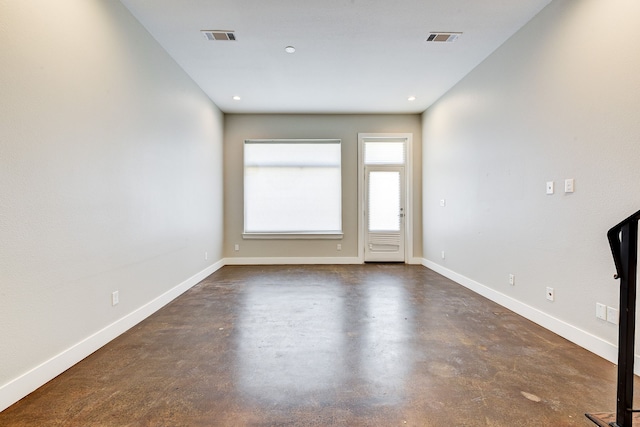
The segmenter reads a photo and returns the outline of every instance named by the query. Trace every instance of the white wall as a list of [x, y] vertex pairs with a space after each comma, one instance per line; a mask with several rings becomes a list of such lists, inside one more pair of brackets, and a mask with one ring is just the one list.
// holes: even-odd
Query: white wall
[[[506, 305], [609, 359], [616, 357], [617, 326], [595, 318], [596, 301], [618, 308], [618, 282], [612, 279], [615, 270], [606, 238], [608, 228], [640, 209], [640, 77], [640, 50], [636, 44], [640, 36], [640, 3], [634, 0], [556, 0], [423, 114], [423, 219], [425, 264]], [[565, 178], [575, 178], [575, 194], [564, 194]], [[545, 182], [554, 180], [557, 189], [554, 195], [545, 195]], [[555, 287], [555, 303], [545, 300], [545, 287]], [[508, 274], [515, 274], [516, 286], [508, 285]], [[439, 199], [446, 199], [446, 207], [439, 207]]]
[[[414, 241], [414, 257], [422, 257], [421, 226], [421, 162], [422, 156], [420, 115], [412, 114], [386, 115], [362, 115], [226, 114], [224, 123], [225, 189], [224, 203], [225, 215], [225, 263], [268, 262], [268, 258], [280, 262], [295, 262], [294, 258], [309, 262], [338, 262], [351, 263], [358, 262], [358, 164], [357, 156], [358, 133], [413, 133], [413, 189]], [[243, 187], [243, 143], [245, 139], [277, 139], [282, 138], [326, 138], [342, 140], [342, 221], [344, 236], [343, 240], [242, 240], [244, 226]], [[343, 249], [337, 252], [337, 243], [341, 243]], [[234, 251], [235, 244], [240, 244], [240, 251]]]
[[[222, 258], [222, 114], [119, 2], [106, 0], [0, 0], [0, 347], [0, 410], [76, 362], [198, 281], [218, 266]], [[119, 289], [120, 305], [111, 307], [111, 292]]]

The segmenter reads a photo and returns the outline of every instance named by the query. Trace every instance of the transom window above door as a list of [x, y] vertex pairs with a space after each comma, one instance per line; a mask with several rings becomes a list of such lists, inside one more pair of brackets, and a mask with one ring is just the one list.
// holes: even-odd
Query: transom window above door
[[405, 149], [405, 141], [364, 141], [364, 165], [404, 165], [406, 160]]

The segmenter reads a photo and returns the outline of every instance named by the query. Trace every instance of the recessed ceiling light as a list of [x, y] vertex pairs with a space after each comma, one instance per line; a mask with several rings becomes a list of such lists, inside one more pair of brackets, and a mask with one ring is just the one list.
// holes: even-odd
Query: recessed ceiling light
[[416, 97], [414, 96], [409, 96], [408, 99], [408, 101], [415, 101], [416, 99]]
[[285, 46], [285, 52], [292, 54], [293, 53], [296, 51], [295, 47], [291, 46], [287, 46], [286, 48]]
[[234, 95], [232, 99], [236, 101], [242, 100], [241, 99], [241, 97], [237, 95], [235, 97]]

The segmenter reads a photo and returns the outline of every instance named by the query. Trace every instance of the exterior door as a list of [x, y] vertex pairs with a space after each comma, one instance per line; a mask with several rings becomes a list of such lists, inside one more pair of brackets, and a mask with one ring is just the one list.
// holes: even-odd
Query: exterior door
[[365, 247], [365, 262], [405, 262], [405, 188], [404, 167], [394, 166], [365, 166]]

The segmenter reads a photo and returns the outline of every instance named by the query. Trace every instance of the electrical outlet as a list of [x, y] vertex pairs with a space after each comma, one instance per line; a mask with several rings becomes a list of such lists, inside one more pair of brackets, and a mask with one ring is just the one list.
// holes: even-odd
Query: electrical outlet
[[607, 322], [618, 325], [618, 310], [615, 308], [611, 307], [607, 307], [607, 315], [606, 313], [607, 319], [606, 317]]
[[235, 244], [234, 250], [237, 251], [241, 250], [240, 249], [240, 245], [239, 244]]
[[118, 304], [119, 302], [119, 291], [115, 290], [117, 291], [113, 291], [111, 297], [112, 306], [114, 306]]
[[605, 320], [607, 319], [606, 304], [596, 303], [596, 317], [600, 319]]
[[208, 252], [205, 251], [204, 255], [204, 259], [207, 260], [208, 260]]
[[341, 251], [342, 250], [342, 246], [341, 244], [337, 244], [337, 251]]
[[546, 290], [546, 299], [550, 301], [554, 301], [555, 297], [555, 295], [554, 288], [550, 287], [547, 287]]
[[440, 199], [440, 202], [439, 203], [441, 207], [445, 207], [446, 205], [446, 199]]
[[445, 259], [445, 251], [443, 251], [445, 250], [441, 251], [441, 258], [444, 259]]
[[509, 274], [509, 284], [512, 286], [516, 285], [515, 284], [515, 275], [513, 274]]

